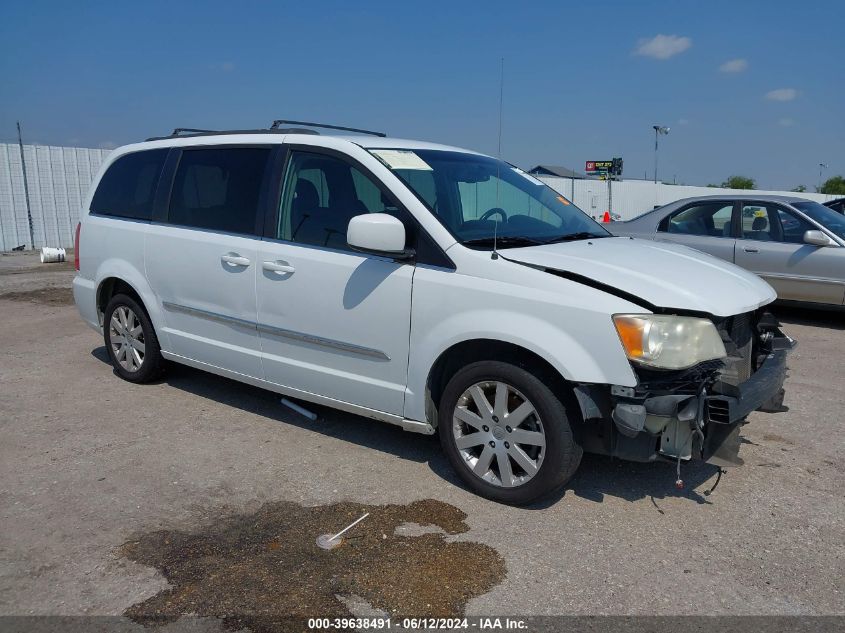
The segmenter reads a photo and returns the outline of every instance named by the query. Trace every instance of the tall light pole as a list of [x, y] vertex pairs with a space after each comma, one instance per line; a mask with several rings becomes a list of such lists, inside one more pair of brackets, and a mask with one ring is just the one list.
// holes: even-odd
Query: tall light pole
[[824, 163], [819, 163], [819, 182], [817, 188], [817, 192], [821, 192], [820, 191], [822, 184], [822, 175], [823, 169], [827, 169], [828, 165]]
[[654, 183], [657, 184], [658, 151], [658, 141], [659, 135], [668, 135], [670, 128], [664, 126], [654, 125], [653, 128], [655, 132], [655, 160], [654, 171]]

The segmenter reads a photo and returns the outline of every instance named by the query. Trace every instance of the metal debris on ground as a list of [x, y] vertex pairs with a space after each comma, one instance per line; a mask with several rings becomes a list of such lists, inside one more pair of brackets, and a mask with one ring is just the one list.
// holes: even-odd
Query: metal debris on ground
[[368, 516], [369, 516], [369, 511], [362, 516], [333, 536], [330, 534], [323, 534], [317, 537], [316, 542], [319, 548], [328, 550], [338, 548], [343, 542], [342, 535]]

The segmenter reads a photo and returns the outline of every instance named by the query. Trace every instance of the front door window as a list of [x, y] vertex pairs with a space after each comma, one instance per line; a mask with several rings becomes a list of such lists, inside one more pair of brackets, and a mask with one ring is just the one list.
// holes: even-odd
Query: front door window
[[380, 188], [367, 176], [347, 162], [329, 155], [299, 151], [294, 151], [291, 156], [286, 174], [276, 235], [277, 239], [309, 245], [349, 250], [346, 240], [347, 228], [350, 220], [357, 215], [369, 213], [387, 213], [398, 216], [398, 209], [388, 201]]
[[804, 233], [815, 228], [806, 220], [778, 205], [772, 204], [756, 203], [758, 204], [745, 204], [742, 208], [742, 239], [770, 242], [777, 242], [797, 244], [802, 244]]

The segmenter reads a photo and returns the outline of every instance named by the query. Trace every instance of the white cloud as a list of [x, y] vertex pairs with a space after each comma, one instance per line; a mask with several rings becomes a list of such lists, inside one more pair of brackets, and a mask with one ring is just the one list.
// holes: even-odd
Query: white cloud
[[675, 35], [667, 35], [659, 34], [650, 39], [640, 39], [634, 51], [634, 54], [662, 60], [668, 59], [683, 52], [691, 47], [693, 41], [688, 37], [683, 37]]
[[790, 88], [782, 88], [778, 89], [772, 90], [765, 94], [765, 99], [776, 101], [790, 101], [795, 99], [798, 94], [797, 90]]
[[736, 59], [728, 60], [719, 67], [719, 71], [726, 73], [739, 73], [745, 71], [748, 66], [747, 60], [742, 58], [738, 58]]
[[790, 127], [794, 125], [794, 121], [793, 119], [788, 117], [783, 117], [785, 118], [780, 118], [778, 121], [778, 125], [782, 126], [783, 127]]

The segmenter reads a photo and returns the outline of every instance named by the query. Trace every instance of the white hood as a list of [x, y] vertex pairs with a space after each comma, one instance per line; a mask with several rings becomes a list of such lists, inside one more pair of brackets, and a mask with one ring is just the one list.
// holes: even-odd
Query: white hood
[[522, 263], [586, 277], [600, 283], [617, 289], [660, 308], [696, 311], [724, 317], [751, 311], [774, 300], [777, 296], [771, 286], [757, 276], [732, 264], [695, 250], [679, 245], [620, 237], [583, 240], [548, 245], [510, 249], [499, 251], [503, 258]]

